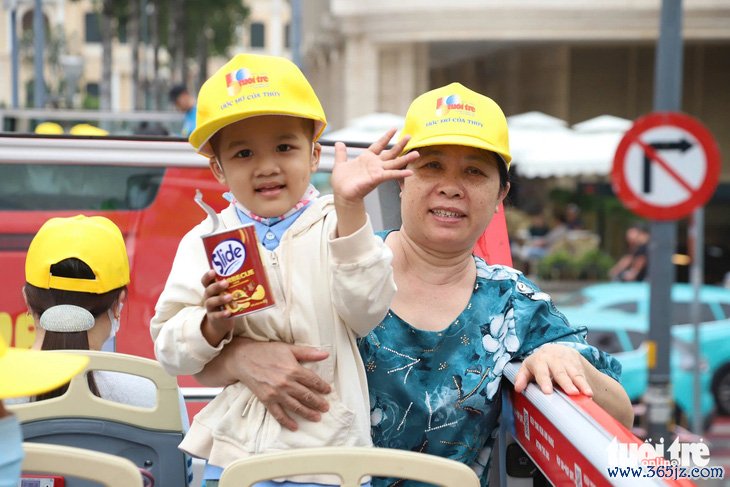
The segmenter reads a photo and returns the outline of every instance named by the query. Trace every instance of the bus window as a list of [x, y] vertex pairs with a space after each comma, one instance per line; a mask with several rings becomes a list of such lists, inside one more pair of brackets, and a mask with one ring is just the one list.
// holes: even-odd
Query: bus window
[[51, 164], [1, 164], [0, 172], [0, 210], [22, 211], [27, 210], [136, 210], [145, 208], [153, 202], [159, 189], [165, 169], [163, 167], [71, 165]]

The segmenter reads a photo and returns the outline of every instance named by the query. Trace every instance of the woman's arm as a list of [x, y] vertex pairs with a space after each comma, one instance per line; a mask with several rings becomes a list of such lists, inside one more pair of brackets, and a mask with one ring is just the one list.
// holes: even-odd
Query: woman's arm
[[588, 396], [592, 396], [594, 401], [627, 428], [631, 428], [633, 424], [633, 409], [630, 401], [623, 387], [615, 380], [597, 369], [576, 350], [568, 346], [557, 344], [546, 344], [537, 349], [534, 353], [524, 360], [517, 374], [514, 385], [515, 389], [518, 393], [523, 391], [533, 379], [545, 394], [552, 393], [554, 383], [560, 386], [566, 394], [571, 395], [582, 393]]
[[329, 406], [323, 395], [330, 392], [330, 386], [315, 373], [302, 366], [300, 362], [320, 361], [326, 359], [329, 353], [313, 348], [278, 342], [261, 342], [241, 337], [234, 337], [232, 341], [224, 347], [221, 353], [206, 365], [204, 369], [195, 376], [202, 385], [214, 387], [225, 386], [238, 381], [247, 386], [281, 425], [293, 431], [297, 430], [297, 424], [286, 411], [293, 412], [311, 421], [320, 421], [320, 412], [326, 412]]

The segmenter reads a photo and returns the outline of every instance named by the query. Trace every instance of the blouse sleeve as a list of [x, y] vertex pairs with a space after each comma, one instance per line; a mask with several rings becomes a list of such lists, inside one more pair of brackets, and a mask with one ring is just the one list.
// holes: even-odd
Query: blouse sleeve
[[539, 347], [547, 343], [556, 343], [574, 348], [595, 367], [600, 371], [620, 382], [621, 365], [614, 357], [588, 344], [585, 339], [587, 330], [585, 326], [579, 327], [571, 326], [565, 316], [557, 309], [549, 295], [543, 292], [533, 283], [520, 274], [515, 283], [512, 298], [512, 302], [517, 333], [520, 338], [520, 346], [514, 355], [515, 359], [523, 359], [531, 354]]

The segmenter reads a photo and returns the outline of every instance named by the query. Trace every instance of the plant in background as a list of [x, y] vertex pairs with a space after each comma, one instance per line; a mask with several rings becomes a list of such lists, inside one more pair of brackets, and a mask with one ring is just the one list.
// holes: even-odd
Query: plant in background
[[538, 276], [543, 279], [550, 280], [572, 280], [577, 278], [577, 275], [574, 257], [567, 250], [558, 250], [547, 255], [538, 263]]
[[578, 270], [578, 278], [588, 280], [606, 280], [608, 277], [608, 272], [614, 263], [614, 259], [606, 253], [598, 249], [593, 249], [584, 253], [577, 259], [576, 266]]

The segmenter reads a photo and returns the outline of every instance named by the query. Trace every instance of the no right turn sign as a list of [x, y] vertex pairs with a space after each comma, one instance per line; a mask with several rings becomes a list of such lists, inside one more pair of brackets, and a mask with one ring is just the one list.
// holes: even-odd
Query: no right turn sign
[[720, 173], [720, 157], [716, 142], [709, 131], [696, 119], [680, 113], [654, 113], [638, 119], [620, 142], [615, 155], [612, 176], [614, 191], [628, 209], [646, 218], [658, 220], [674, 220], [689, 215], [693, 210], [707, 202], [716, 188]]

